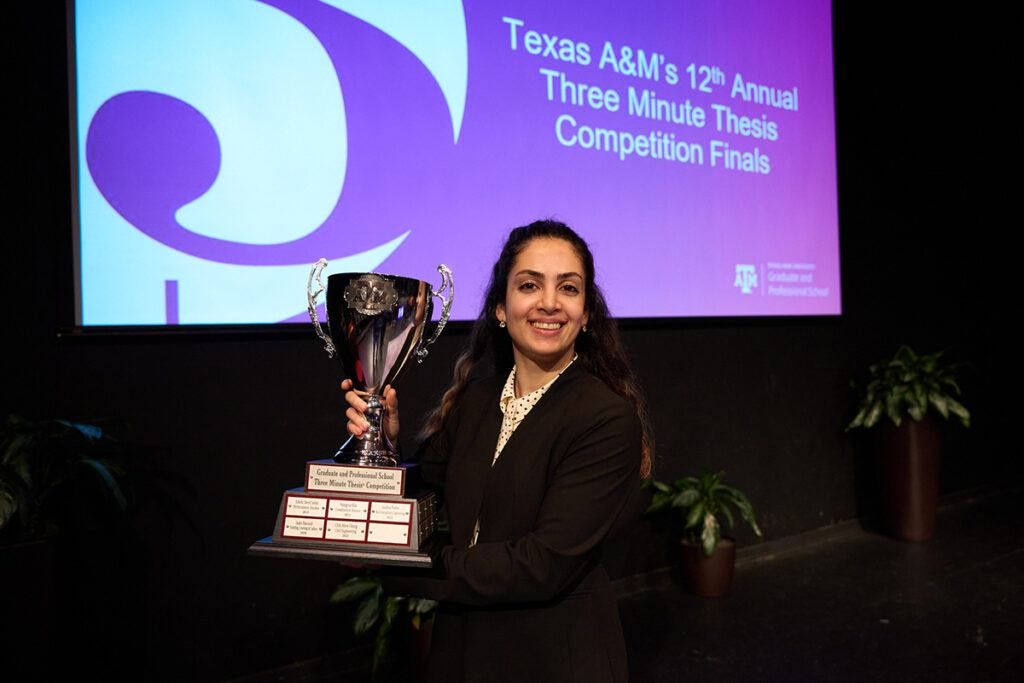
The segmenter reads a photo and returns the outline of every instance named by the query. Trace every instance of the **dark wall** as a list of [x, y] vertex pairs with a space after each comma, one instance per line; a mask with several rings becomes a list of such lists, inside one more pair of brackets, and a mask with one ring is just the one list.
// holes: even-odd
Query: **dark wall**
[[[250, 542], [269, 533], [282, 490], [299, 483], [304, 461], [332, 450], [344, 430], [334, 369], [310, 334], [57, 339], [58, 321], [70, 298], [68, 288], [70, 219], [64, 21], [61, 3], [39, 3], [17, 10], [14, 115], [21, 125], [8, 144], [15, 183], [8, 186], [4, 249], [5, 334], [3, 411], [42, 417], [118, 417], [131, 424], [127, 437], [145, 449], [156, 463], [186, 483], [176, 497], [184, 515], [141, 500], [129, 535], [109, 546], [62, 548], [55, 630], [77, 666], [151, 678], [224, 678], [345, 649], [351, 643], [345, 610], [326, 605], [342, 571], [326, 563], [252, 559], [244, 554]], [[627, 322], [624, 335], [647, 391], [658, 439], [657, 478], [670, 479], [705, 467], [720, 469], [752, 499], [768, 538], [778, 538], [870, 513], [872, 495], [863, 460], [869, 443], [841, 432], [851, 410], [848, 382], [869, 363], [905, 342], [924, 352], [944, 348], [974, 364], [963, 384], [976, 419], [970, 432], [949, 430], [943, 486], [947, 492], [1021, 476], [1003, 447], [1009, 416], [1003, 311], [1010, 271], [992, 230], [999, 196], [988, 169], [995, 158], [977, 138], [987, 125], [986, 112], [957, 104], [969, 86], [984, 90], [992, 85], [978, 68], [988, 46], [967, 17], [872, 16], [857, 4], [835, 8], [844, 314], [836, 319]], [[439, 341], [427, 362], [408, 375], [402, 394], [405, 425], [414, 425], [443, 386], [466, 332], [456, 330]], [[648, 522], [608, 559], [619, 576], [640, 572], [673, 562], [666, 525]]]

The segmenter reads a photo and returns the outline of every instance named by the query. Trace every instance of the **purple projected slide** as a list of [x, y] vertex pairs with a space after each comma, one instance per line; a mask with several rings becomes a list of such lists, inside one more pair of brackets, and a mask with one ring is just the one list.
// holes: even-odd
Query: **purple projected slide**
[[590, 241], [612, 312], [619, 317], [805, 315], [840, 313], [830, 2], [826, 0], [769, 2], [543, 2], [279, 0], [78, 1], [75, 8], [81, 325], [203, 324], [305, 321], [305, 279], [313, 261], [328, 258], [328, 272], [371, 271], [417, 277], [439, 285], [436, 264], [448, 264], [458, 286], [453, 318], [475, 319], [490, 266], [509, 228], [546, 216], [566, 221]]

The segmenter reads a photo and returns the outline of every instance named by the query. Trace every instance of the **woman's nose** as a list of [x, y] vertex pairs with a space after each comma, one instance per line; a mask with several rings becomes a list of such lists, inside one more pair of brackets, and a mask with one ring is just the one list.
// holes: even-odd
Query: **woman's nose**
[[552, 288], [544, 288], [540, 302], [541, 308], [546, 311], [554, 311], [559, 307], [559, 303], [556, 289]]

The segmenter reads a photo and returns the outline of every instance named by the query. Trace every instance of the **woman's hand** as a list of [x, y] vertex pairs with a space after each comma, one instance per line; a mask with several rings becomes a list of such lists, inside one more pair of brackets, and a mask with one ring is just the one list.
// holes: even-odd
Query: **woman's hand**
[[[367, 406], [362, 396], [366, 396], [366, 392], [357, 392], [353, 390], [351, 380], [347, 379], [341, 383], [341, 388], [345, 393], [345, 398], [349, 406], [345, 413], [348, 419], [347, 428], [350, 434], [362, 439], [368, 429], [369, 424], [364, 415]], [[391, 442], [397, 444], [400, 423], [396, 390], [387, 384], [382, 392], [384, 399], [384, 412], [382, 418], [382, 428]]]

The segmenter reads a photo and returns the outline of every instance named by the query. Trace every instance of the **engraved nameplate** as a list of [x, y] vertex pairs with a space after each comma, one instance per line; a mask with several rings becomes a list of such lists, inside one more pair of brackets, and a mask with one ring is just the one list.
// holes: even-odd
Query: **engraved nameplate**
[[413, 505], [410, 503], [396, 503], [381, 501], [373, 501], [370, 508], [370, 520], [375, 522], [379, 521], [406, 524], [410, 522]]
[[369, 515], [368, 510], [371, 501], [361, 500], [335, 499], [330, 499], [327, 515], [328, 519], [341, 519], [366, 521]]
[[320, 519], [301, 517], [293, 517], [285, 516], [281, 535], [286, 538], [322, 539], [324, 534], [325, 521]]
[[324, 498], [293, 496], [290, 496], [287, 501], [286, 515], [293, 516], [323, 518], [327, 507], [327, 502]]
[[366, 542], [367, 522], [361, 522], [338, 520], [328, 520], [326, 526], [326, 533], [325, 538], [328, 540], [339, 541]]
[[405, 469], [398, 467], [380, 467], [336, 464], [329, 461], [315, 461], [307, 463], [306, 491], [338, 493], [355, 493], [367, 495], [385, 495], [402, 496], [404, 491]]

